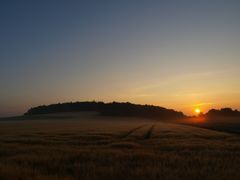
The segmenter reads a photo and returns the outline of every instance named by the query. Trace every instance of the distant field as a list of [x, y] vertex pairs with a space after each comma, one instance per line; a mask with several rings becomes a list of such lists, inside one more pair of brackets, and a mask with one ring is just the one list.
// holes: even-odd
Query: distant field
[[239, 179], [240, 175], [240, 137], [237, 135], [184, 125], [165, 123], [145, 119], [135, 118], [129, 118], [105, 117], [92, 113], [81, 113], [75, 114], [68, 113], [64, 114], [60, 114], [40, 116], [33, 116], [26, 118], [16, 118], [0, 121], [0, 179], [57, 179], [55, 180], [64, 179], [130, 179], [200, 179]]
[[204, 117], [201, 117], [197, 118], [189, 118], [181, 122], [181, 120], [178, 120], [178, 123], [183, 124], [193, 125], [193, 126], [205, 128], [220, 131], [225, 132], [239, 134], [240, 136], [240, 117], [220, 117], [210, 118]]

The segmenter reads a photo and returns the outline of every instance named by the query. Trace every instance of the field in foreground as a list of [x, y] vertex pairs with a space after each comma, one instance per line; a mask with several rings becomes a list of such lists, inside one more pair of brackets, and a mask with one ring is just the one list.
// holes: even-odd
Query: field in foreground
[[14, 119], [10, 121], [0, 121], [0, 179], [92, 179], [232, 179], [230, 180], [239, 179], [240, 175], [240, 137], [237, 135], [220, 132], [184, 125], [171, 124], [136, 118], [119, 118], [103, 117], [88, 113], [82, 113], [78, 114], [51, 115], [41, 116], [34, 116], [25, 120]]

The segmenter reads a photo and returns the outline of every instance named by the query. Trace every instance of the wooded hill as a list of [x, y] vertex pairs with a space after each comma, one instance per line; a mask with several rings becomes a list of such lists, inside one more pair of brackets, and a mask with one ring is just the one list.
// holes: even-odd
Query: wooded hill
[[24, 115], [48, 114], [53, 113], [74, 112], [84, 112], [91, 111], [98, 112], [102, 115], [119, 116], [123, 116], [144, 117], [158, 119], [175, 119], [184, 118], [185, 116], [182, 112], [178, 112], [174, 110], [152, 105], [145, 105], [133, 104], [128, 102], [124, 103], [114, 102], [110, 103], [98, 102], [93, 101], [91, 102], [79, 102], [61, 103], [48, 105], [44, 105], [36, 107], [34, 107], [28, 110]]

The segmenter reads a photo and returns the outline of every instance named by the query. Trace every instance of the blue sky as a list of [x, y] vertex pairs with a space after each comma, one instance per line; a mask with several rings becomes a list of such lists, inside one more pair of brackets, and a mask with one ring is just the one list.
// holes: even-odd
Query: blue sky
[[143, 1], [139, 0], [117, 1], [74, 1], [52, 0], [20, 1], [2, 0], [0, 4], [0, 80], [1, 84], [0, 99], [0, 116], [21, 114], [29, 108], [36, 105], [70, 101], [92, 100], [111, 101], [127, 101], [144, 104], [153, 104], [176, 109], [191, 115], [194, 107], [199, 106], [205, 111], [212, 107], [218, 108], [228, 106], [240, 109], [240, 104], [237, 100], [240, 96], [240, 74], [239, 70], [240, 64], [240, 3], [236, 0], [223, 1], [219, 0], [200, 1], [194, 0], [181, 0]]

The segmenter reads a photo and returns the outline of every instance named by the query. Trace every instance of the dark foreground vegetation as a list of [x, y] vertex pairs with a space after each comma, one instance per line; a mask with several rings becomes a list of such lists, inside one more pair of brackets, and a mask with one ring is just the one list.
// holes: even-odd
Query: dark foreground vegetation
[[[77, 179], [90, 180], [100, 180], [104, 179], [115, 180], [131, 179], [146, 180], [186, 180], [184, 179], [195, 180], [219, 180], [223, 179], [238, 180], [240, 176], [240, 137], [236, 135], [183, 125], [172, 124], [138, 118], [118, 117], [91, 115], [91, 113], [68, 113], [64, 114], [38, 115], [39, 120], [11, 121], [0, 121], [0, 179], [7, 180], [73, 180]], [[29, 119], [35, 116], [28, 116]], [[51, 122], [51, 118], [56, 119]]]
[[55, 113], [72, 112], [82, 112], [93, 111], [98, 112], [102, 115], [118, 116], [139, 117], [151, 118], [158, 119], [177, 119], [184, 118], [185, 116], [182, 112], [178, 112], [174, 110], [152, 105], [141, 105], [129, 103], [120, 103], [116, 102], [110, 103], [97, 102], [93, 101], [94, 102], [82, 102], [68, 103], [64, 103], [54, 104], [46, 106], [45, 105], [32, 108], [25, 113], [25, 115], [47, 114]]

